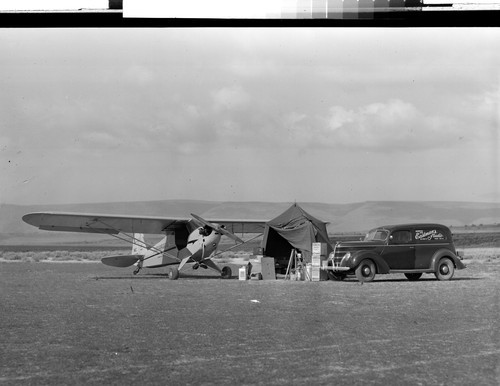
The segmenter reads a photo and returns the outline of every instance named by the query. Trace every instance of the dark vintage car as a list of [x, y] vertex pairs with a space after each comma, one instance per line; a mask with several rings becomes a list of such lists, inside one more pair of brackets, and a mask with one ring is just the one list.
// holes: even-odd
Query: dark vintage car
[[348, 274], [354, 274], [360, 282], [369, 282], [373, 280], [376, 274], [403, 273], [411, 281], [419, 280], [423, 273], [433, 273], [438, 280], [449, 280], [453, 277], [455, 269], [466, 269], [455, 249], [450, 230], [446, 226], [438, 224], [405, 224], [379, 227], [371, 230], [362, 241], [340, 242], [335, 245], [334, 250], [329, 256], [327, 266], [329, 277], [336, 280], [343, 280]]

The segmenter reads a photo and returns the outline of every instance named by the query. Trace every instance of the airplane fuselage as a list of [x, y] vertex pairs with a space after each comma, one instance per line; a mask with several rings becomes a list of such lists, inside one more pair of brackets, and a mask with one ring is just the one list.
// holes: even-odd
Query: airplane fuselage
[[186, 249], [188, 249], [191, 255], [191, 259], [195, 261], [199, 262], [209, 257], [217, 248], [221, 238], [221, 234], [209, 228], [207, 230], [206, 226], [205, 228], [199, 228], [191, 233], [188, 238]]

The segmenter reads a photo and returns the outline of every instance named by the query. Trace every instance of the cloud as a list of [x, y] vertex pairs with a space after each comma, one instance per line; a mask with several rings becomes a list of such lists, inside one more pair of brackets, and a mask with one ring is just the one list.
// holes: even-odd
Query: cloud
[[248, 104], [250, 101], [250, 97], [246, 91], [240, 86], [231, 86], [222, 88], [212, 93], [212, 97], [214, 105], [214, 109], [217, 111], [223, 110], [227, 110], [242, 109], [248, 106]]
[[[424, 112], [412, 103], [398, 99], [392, 99], [382, 102], [375, 102], [353, 108], [338, 105], [330, 106], [324, 114], [312, 115], [295, 111], [283, 115], [281, 119], [282, 126], [281, 137], [293, 142], [295, 146], [306, 148], [313, 145], [317, 147], [327, 147], [384, 152], [417, 151], [451, 147], [461, 140], [475, 140], [470, 134], [472, 126], [484, 133], [490, 133], [495, 127], [495, 106], [498, 106], [498, 94], [487, 92], [482, 97], [470, 98], [467, 102], [467, 109], [460, 111], [460, 106], [432, 113]], [[477, 125], [471, 126], [473, 122]]]
[[424, 146], [428, 137], [434, 137], [439, 134], [429, 132], [430, 122], [412, 104], [396, 99], [385, 102], [379, 102], [361, 106], [355, 110], [348, 110], [340, 106], [334, 106], [329, 109], [329, 113], [327, 117], [328, 125], [319, 132], [325, 141], [333, 145], [339, 145], [353, 148], [364, 148], [374, 150], [390, 150], [394, 148], [405, 148], [411, 146]]
[[126, 69], [124, 73], [125, 81], [142, 86], [145, 86], [151, 84], [155, 80], [155, 76], [154, 72], [150, 69], [144, 66], [138, 65], [133, 65]]
[[86, 132], [82, 133], [81, 138], [88, 143], [86, 145], [95, 146], [110, 147], [114, 147], [119, 145], [119, 140], [111, 134], [107, 132], [101, 131], [99, 132], [95, 131]]

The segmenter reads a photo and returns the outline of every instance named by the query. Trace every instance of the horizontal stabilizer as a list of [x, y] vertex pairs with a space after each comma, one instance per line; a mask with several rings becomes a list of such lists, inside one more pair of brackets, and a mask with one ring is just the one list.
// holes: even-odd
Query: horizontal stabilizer
[[143, 258], [143, 255], [120, 255], [118, 256], [113, 256], [105, 257], [101, 259], [101, 262], [106, 265], [116, 267], [128, 267], [133, 265], [137, 262], [142, 258]]

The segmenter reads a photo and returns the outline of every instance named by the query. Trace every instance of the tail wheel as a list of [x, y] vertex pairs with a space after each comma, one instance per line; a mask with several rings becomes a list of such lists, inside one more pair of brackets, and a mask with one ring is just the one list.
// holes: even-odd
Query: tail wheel
[[405, 273], [404, 275], [406, 276], [409, 281], [417, 281], [422, 275], [422, 273]]
[[232, 272], [230, 267], [226, 266], [222, 268], [221, 274], [221, 278], [226, 279], [230, 279], [232, 275]]
[[455, 268], [453, 262], [448, 258], [441, 258], [443, 259], [439, 260], [435, 274], [436, 278], [443, 281], [449, 280], [453, 277]]
[[359, 264], [355, 271], [356, 276], [359, 282], [369, 282], [373, 281], [376, 273], [376, 270], [375, 265], [372, 260], [366, 259]]
[[170, 270], [168, 275], [170, 280], [177, 280], [179, 277], [179, 271], [176, 267], [172, 267]]

